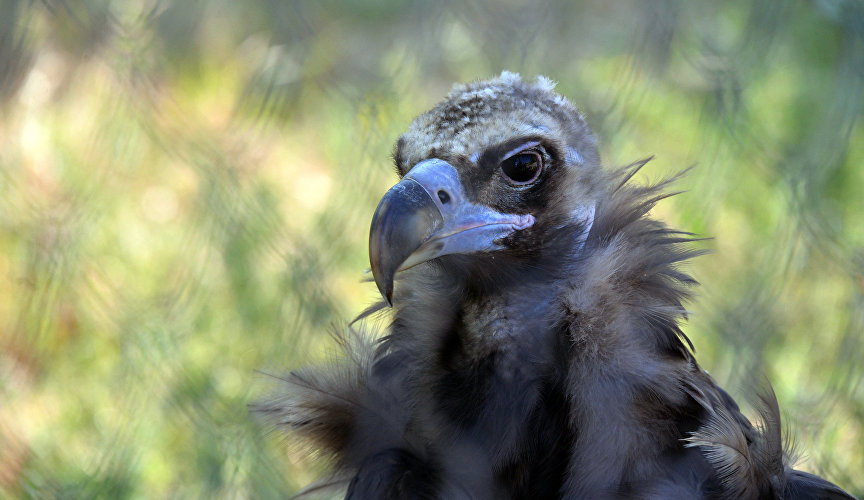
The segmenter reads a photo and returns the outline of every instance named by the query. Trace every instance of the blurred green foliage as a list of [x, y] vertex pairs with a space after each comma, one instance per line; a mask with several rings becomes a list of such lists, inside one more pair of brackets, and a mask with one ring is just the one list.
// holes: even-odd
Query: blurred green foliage
[[703, 244], [715, 252], [690, 266], [702, 284], [687, 329], [702, 365], [742, 400], [760, 373], [772, 381], [804, 456], [801, 464], [864, 496], [864, 168], [864, 6], [860, 1], [560, 0], [541, 4], [515, 1], [303, 1], [0, 0], [0, 495], [16, 497], [126, 498], [161, 497], [273, 498], [289, 495], [321, 472], [288, 441], [250, 417], [246, 405], [275, 385], [269, 376], [326, 355], [329, 328], [343, 324], [375, 298], [375, 287], [363, 282], [368, 222], [379, 197], [394, 180], [389, 156], [393, 142], [412, 117], [437, 102], [453, 82], [490, 77], [503, 69], [550, 76], [585, 114], [601, 140], [605, 163], [614, 167], [654, 153], [647, 175], [654, 180], [697, 164], [679, 186], [689, 191], [661, 205], [656, 214], [680, 228], [716, 238]]

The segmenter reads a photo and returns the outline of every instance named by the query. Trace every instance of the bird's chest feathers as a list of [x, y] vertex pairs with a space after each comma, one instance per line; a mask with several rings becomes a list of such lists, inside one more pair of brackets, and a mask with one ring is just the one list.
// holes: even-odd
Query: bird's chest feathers
[[499, 448], [503, 440], [519, 440], [522, 429], [512, 429], [512, 422], [521, 422], [530, 428], [530, 415], [543, 405], [542, 396], [557, 384], [556, 365], [556, 335], [548, 319], [550, 314], [550, 302], [539, 297], [517, 300], [516, 295], [505, 293], [481, 300], [467, 301], [459, 311], [453, 327], [443, 335], [437, 351], [429, 358], [439, 360], [427, 373], [433, 380], [432, 385], [441, 411], [461, 428], [491, 448]]
[[452, 436], [460, 443], [470, 443], [488, 463], [492, 473], [506, 484], [519, 476], [526, 485], [540, 481], [556, 491], [556, 482], [563, 473], [557, 466], [566, 463], [570, 436], [566, 423], [569, 412], [565, 389], [565, 345], [554, 321], [554, 300], [540, 293], [531, 293], [523, 289], [499, 293], [479, 299], [463, 301], [456, 313], [451, 327], [441, 334], [437, 349], [423, 359], [438, 361], [426, 366], [423, 386], [432, 388], [431, 400], [437, 417], [427, 421], [439, 422], [445, 428], [436, 432]]
[[555, 332], [554, 310], [552, 297], [521, 290], [501, 291], [493, 296], [480, 298], [465, 302], [460, 310], [458, 320], [455, 324], [454, 334], [460, 336], [463, 349], [463, 355], [476, 361], [489, 356], [496, 356], [498, 372], [525, 371], [519, 363], [542, 364], [551, 357]]

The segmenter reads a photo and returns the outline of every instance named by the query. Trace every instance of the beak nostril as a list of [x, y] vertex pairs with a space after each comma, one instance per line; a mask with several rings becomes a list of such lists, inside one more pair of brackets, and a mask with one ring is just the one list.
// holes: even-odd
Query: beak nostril
[[442, 189], [437, 191], [437, 195], [442, 204], [446, 204], [450, 201], [450, 197], [448, 193]]

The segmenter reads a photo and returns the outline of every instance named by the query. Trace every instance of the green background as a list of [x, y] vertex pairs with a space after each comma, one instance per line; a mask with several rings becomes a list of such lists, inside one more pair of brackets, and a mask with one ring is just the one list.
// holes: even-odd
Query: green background
[[390, 153], [398, 133], [457, 82], [490, 77], [507, 68], [528, 77], [544, 73], [584, 112], [599, 138], [605, 165], [613, 167], [656, 154], [639, 179], [653, 181], [697, 165], [677, 186], [687, 192], [661, 203], [654, 214], [679, 228], [714, 238], [698, 244], [713, 251], [687, 267], [701, 283], [686, 328], [702, 366], [743, 402], [762, 375], [774, 383], [787, 424], [803, 454], [798, 466], [823, 475], [864, 496], [864, 139], [864, 5], [859, 1], [704, 1], [668, 0], [520, 2], [512, 1], [223, 1], [93, 0], [81, 2], [0, 0], [0, 496], [51, 498], [282, 498], [320, 475], [322, 465], [306, 458], [302, 448], [250, 416], [246, 405], [278, 386], [270, 375], [327, 356], [330, 330], [344, 324], [376, 298], [375, 286], [362, 281], [367, 262], [367, 229], [378, 199], [395, 180]]

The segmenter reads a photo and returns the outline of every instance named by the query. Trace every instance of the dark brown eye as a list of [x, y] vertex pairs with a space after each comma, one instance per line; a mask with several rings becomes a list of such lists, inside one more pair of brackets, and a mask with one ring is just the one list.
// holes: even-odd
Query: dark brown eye
[[542, 169], [542, 158], [537, 152], [529, 151], [516, 154], [507, 158], [500, 163], [501, 170], [505, 177], [512, 183], [518, 185], [525, 185], [530, 183], [537, 179]]

